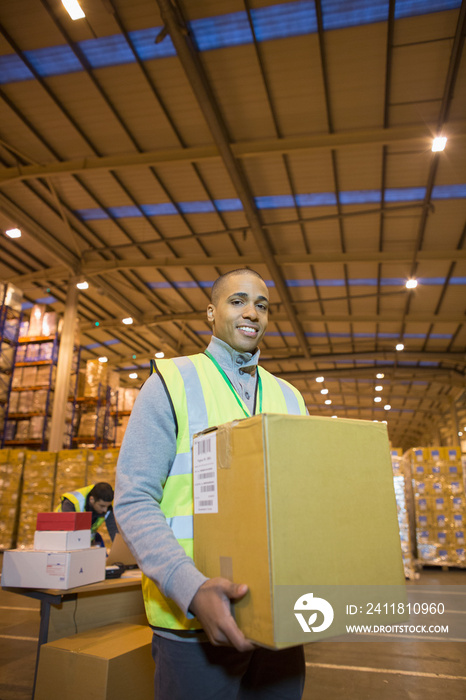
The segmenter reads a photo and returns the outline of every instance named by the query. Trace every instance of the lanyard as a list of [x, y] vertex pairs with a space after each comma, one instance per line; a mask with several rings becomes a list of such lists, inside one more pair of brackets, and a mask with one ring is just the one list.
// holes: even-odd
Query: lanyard
[[[205, 355], [211, 360], [218, 370], [227, 384], [234, 396], [236, 400], [246, 417], [250, 417], [250, 414], [246, 410], [236, 390], [228, 377], [215, 358], [206, 350]], [[257, 367], [258, 380], [259, 406], [259, 413], [262, 413], [262, 383], [259, 371], [259, 367]]]

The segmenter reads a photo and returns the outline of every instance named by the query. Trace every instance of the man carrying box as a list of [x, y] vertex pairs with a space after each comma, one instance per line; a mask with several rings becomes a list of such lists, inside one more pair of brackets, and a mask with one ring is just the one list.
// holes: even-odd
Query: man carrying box
[[100, 546], [105, 546], [102, 536], [96, 531], [105, 521], [109, 535], [113, 541], [118, 530], [115, 520], [112, 504], [114, 495], [113, 487], [106, 482], [99, 482], [74, 491], [62, 494], [60, 504], [56, 509], [57, 512], [92, 512], [91, 537], [91, 543]]
[[154, 632], [152, 649], [156, 664], [155, 697], [159, 700], [194, 700], [251, 698], [299, 700], [303, 693], [305, 668], [302, 646], [276, 651], [255, 647], [238, 628], [230, 611], [230, 601], [240, 600], [248, 591], [247, 584], [233, 583], [223, 577], [208, 579], [193, 565], [193, 546], [192, 437], [205, 428], [260, 413], [306, 414], [304, 399], [295, 388], [258, 367], [258, 345], [267, 328], [269, 297], [264, 280], [255, 271], [240, 269], [223, 275], [213, 284], [211, 302], [207, 308], [207, 318], [213, 329], [213, 336], [205, 353], [157, 362], [156, 371], [145, 383], [135, 403], [121, 448], [118, 462], [115, 504], [119, 525], [143, 572], [143, 591], [147, 615]]

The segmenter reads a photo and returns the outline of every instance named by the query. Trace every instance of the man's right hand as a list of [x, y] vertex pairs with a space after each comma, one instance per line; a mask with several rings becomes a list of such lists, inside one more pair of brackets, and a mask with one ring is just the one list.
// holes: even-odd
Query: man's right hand
[[200, 622], [211, 643], [216, 646], [233, 646], [239, 651], [251, 651], [256, 647], [247, 640], [237, 625], [230, 611], [230, 600], [240, 600], [247, 592], [248, 588], [246, 584], [235, 584], [224, 578], [217, 577], [207, 580], [198, 590], [194, 596], [189, 607], [190, 611], [195, 615]]

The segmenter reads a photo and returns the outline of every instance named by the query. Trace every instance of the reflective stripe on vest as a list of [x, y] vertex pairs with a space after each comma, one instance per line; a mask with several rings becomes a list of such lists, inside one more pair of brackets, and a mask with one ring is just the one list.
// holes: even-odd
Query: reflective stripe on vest
[[[193, 503], [191, 450], [193, 435], [209, 427], [225, 423], [251, 415], [243, 401], [240, 405], [213, 362], [204, 353], [187, 357], [156, 361], [156, 370], [161, 377], [170, 397], [177, 421], [177, 452], [165, 484], [160, 506], [179, 543], [191, 559], [193, 555]], [[143, 592], [147, 617], [151, 625], [166, 628], [188, 630], [200, 629], [196, 619], [187, 619], [176, 604], [161, 593], [154, 582], [143, 575]], [[306, 415], [306, 408], [301, 394], [291, 385], [260, 368], [259, 372], [262, 384], [262, 412]]]

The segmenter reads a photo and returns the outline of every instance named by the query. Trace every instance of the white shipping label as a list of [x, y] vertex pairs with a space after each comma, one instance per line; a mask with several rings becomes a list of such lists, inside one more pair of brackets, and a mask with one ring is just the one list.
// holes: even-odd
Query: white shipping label
[[50, 576], [57, 576], [64, 577], [66, 572], [66, 554], [60, 554], [55, 553], [47, 555], [46, 574]]
[[194, 513], [218, 513], [217, 469], [217, 454], [216, 433], [211, 433], [196, 437], [193, 442], [193, 481], [194, 503]]

